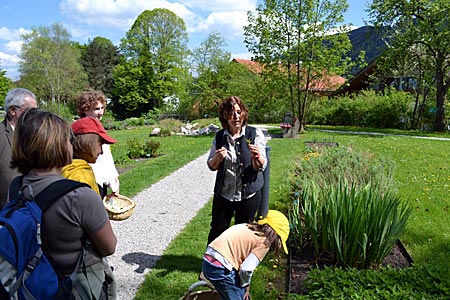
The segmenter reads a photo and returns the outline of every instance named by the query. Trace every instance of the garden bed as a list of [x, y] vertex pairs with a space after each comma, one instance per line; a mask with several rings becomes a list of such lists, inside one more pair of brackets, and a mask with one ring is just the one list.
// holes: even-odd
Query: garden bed
[[[332, 264], [324, 260], [315, 260], [312, 250], [303, 250], [301, 254], [293, 248], [290, 252], [288, 264], [289, 264], [288, 285], [287, 283], [288, 293], [301, 294], [305, 294], [307, 291], [303, 284], [307, 277], [309, 271], [315, 268], [323, 268], [327, 266], [332, 266]], [[391, 252], [383, 261], [381, 265], [384, 266], [389, 266], [396, 269], [411, 267], [413, 263], [412, 258], [399, 240], [398, 239]]]

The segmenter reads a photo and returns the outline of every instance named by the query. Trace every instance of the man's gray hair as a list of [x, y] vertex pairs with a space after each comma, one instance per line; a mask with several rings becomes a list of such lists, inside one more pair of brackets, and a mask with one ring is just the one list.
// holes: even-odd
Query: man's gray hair
[[9, 91], [5, 97], [4, 110], [7, 112], [10, 106], [14, 106], [21, 107], [25, 102], [25, 97], [30, 96], [35, 99], [36, 99], [36, 97], [34, 93], [24, 88], [16, 88], [14, 89]]

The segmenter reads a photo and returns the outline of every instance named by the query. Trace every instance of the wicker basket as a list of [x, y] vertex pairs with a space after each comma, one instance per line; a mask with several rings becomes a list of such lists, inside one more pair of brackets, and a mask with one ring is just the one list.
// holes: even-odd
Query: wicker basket
[[104, 197], [103, 202], [104, 206], [108, 213], [110, 220], [122, 221], [130, 217], [133, 213], [136, 205], [134, 201], [125, 196], [118, 194], [114, 195], [108, 195]]
[[[198, 281], [190, 286], [188, 292], [181, 298], [178, 300], [220, 300], [220, 296], [219, 294], [209, 282], [203, 281]], [[199, 287], [203, 287], [201, 286], [205, 286], [209, 288], [210, 289], [204, 290], [195, 290]]]

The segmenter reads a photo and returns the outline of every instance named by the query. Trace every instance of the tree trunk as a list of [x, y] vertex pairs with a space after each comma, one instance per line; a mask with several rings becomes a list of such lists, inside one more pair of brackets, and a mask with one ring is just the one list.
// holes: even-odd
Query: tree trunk
[[445, 106], [446, 90], [444, 82], [444, 75], [442, 71], [437, 71], [436, 74], [436, 108], [437, 108], [434, 127], [434, 131], [440, 132], [444, 132], [445, 130]]

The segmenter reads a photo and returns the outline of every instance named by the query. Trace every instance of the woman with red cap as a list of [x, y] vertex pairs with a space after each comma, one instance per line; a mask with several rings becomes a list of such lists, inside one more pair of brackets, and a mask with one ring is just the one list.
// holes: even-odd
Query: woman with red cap
[[282, 246], [287, 255], [288, 251], [286, 244], [290, 229], [289, 222], [284, 214], [275, 210], [269, 210], [267, 216], [256, 223], [246, 224], [238, 224], [230, 227], [208, 245], [207, 249], [204, 255], [202, 270], [204, 275], [214, 286], [220, 295], [222, 300], [248, 300], [250, 296], [250, 282], [254, 271], [259, 264], [270, 250], [278, 251]]
[[86, 117], [76, 121], [71, 125], [74, 136], [72, 140], [73, 150], [73, 160], [71, 164], [65, 166], [62, 170], [62, 175], [66, 178], [81, 182], [86, 183], [100, 196], [100, 192], [96, 180], [91, 164], [95, 163], [100, 154], [102, 154], [102, 144], [113, 144], [117, 141], [107, 134], [102, 124], [96, 118]]

